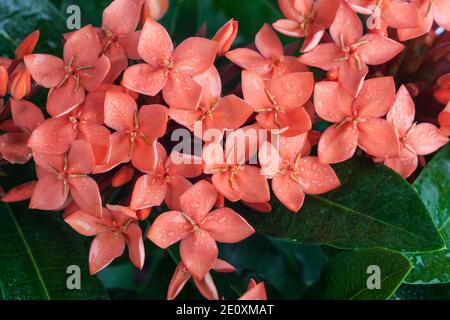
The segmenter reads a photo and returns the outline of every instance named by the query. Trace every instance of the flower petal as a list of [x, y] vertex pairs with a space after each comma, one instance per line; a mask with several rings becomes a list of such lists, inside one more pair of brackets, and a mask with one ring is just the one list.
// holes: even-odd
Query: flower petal
[[355, 100], [353, 106], [359, 116], [383, 117], [390, 109], [394, 103], [395, 99], [395, 83], [393, 77], [377, 77], [364, 81], [362, 88]]
[[108, 75], [111, 68], [111, 63], [106, 55], [103, 55], [92, 64], [92, 69], [81, 70], [76, 73], [80, 76], [82, 86], [88, 91], [93, 91], [99, 87]]
[[69, 152], [68, 157], [68, 170], [67, 170], [69, 174], [90, 174], [93, 170], [95, 165], [95, 161], [91, 146], [87, 141], [79, 140], [75, 140], [77, 141], [72, 142]]
[[217, 241], [223, 243], [237, 243], [251, 236], [255, 231], [248, 223], [247, 221], [234, 211], [228, 208], [220, 208], [209, 213], [201, 224], [201, 228], [206, 231]]
[[138, 121], [140, 130], [146, 135], [146, 138], [152, 141], [163, 136], [166, 132], [167, 125], [168, 119], [168, 110], [165, 106], [157, 104], [152, 105], [145, 105], [140, 108], [138, 116]]
[[357, 96], [363, 85], [365, 77], [368, 73], [368, 67], [362, 61], [359, 66], [355, 58], [351, 56], [348, 60], [344, 62], [338, 71], [338, 78], [339, 82], [344, 89], [348, 93], [355, 98]]
[[344, 45], [349, 46], [355, 43], [363, 34], [363, 27], [361, 22], [358, 16], [350, 7], [344, 3], [339, 6], [337, 10], [335, 18], [333, 22], [330, 27], [330, 33], [333, 39], [336, 44], [340, 44], [341, 38], [343, 36]]
[[32, 181], [25, 183], [11, 189], [4, 195], [1, 197], [1, 201], [5, 202], [6, 203], [18, 202], [30, 199], [32, 196], [37, 181]]
[[268, 89], [269, 93], [274, 97], [278, 105], [284, 108], [294, 108], [303, 106], [308, 101], [312, 94], [314, 86], [314, 78], [312, 72], [303, 72], [299, 73], [294, 73], [286, 75], [270, 82]]
[[203, 279], [199, 281], [200, 280], [193, 279], [196, 286], [199, 291], [205, 299], [210, 300], [219, 300], [217, 289], [214, 283], [210, 273], [208, 272]]
[[10, 132], [0, 136], [0, 153], [5, 160], [12, 164], [25, 164], [31, 159], [32, 155], [31, 149], [27, 146], [28, 134], [21, 132]]
[[154, 96], [158, 94], [165, 86], [167, 82], [167, 68], [156, 67], [146, 64], [138, 64], [132, 66], [125, 70], [122, 81], [122, 85], [128, 89], [145, 95]]
[[202, 159], [198, 157], [186, 154], [182, 154], [177, 151], [172, 151], [171, 155], [168, 158], [165, 164], [167, 175], [172, 176], [179, 175], [188, 178], [193, 178], [199, 176], [203, 171], [203, 166]]
[[406, 145], [410, 146], [416, 153], [418, 155], [427, 155], [432, 153], [436, 151], [449, 142], [449, 138], [445, 136], [441, 133], [437, 127], [429, 123], [420, 123], [413, 128], [410, 133], [404, 141]]
[[64, 186], [62, 180], [57, 180], [54, 175], [49, 174], [39, 179], [35, 186], [31, 200], [28, 208], [34, 209], [45, 210], [57, 210], [61, 208], [66, 201], [68, 195], [64, 193]]
[[143, 209], [161, 205], [164, 200], [166, 193], [167, 189], [167, 185], [164, 179], [155, 175], [142, 175], [136, 182], [132, 195], [131, 203], [131, 207], [135, 210]]
[[169, 105], [172, 108], [188, 110], [195, 110], [198, 106], [200, 101], [202, 90], [201, 86], [190, 76], [184, 73], [174, 73], [172, 72], [166, 85], [163, 90], [163, 95], [164, 99]]
[[302, 206], [304, 201], [305, 195], [300, 186], [298, 182], [294, 181], [289, 175], [275, 175], [272, 181], [272, 189], [275, 195], [282, 204], [292, 212], [296, 213], [300, 210]]
[[174, 69], [177, 72], [184, 73], [191, 76], [197, 75], [209, 69], [213, 64], [217, 54], [218, 46], [217, 42], [208, 39], [197, 37], [192, 37], [183, 41], [175, 50], [173, 56]]
[[63, 154], [68, 150], [72, 142], [76, 139], [79, 130], [74, 130], [73, 124], [66, 118], [51, 118], [46, 120], [33, 131], [28, 141], [29, 147], [40, 152], [52, 154]]
[[64, 77], [66, 73], [64, 69], [64, 64], [63, 60], [54, 56], [46, 54], [33, 54], [24, 56], [24, 61], [27, 68], [30, 72], [33, 79], [41, 86], [47, 88], [54, 88], [61, 82]]
[[366, 43], [361, 45], [355, 49], [357, 53], [366, 64], [371, 65], [379, 65], [387, 62], [392, 59], [400, 53], [404, 49], [404, 45], [389, 38], [373, 33], [364, 35], [361, 39], [361, 41], [369, 41]]
[[106, 95], [105, 102], [105, 108], [104, 112], [105, 122], [106, 125], [111, 128], [119, 131], [126, 130], [130, 130], [134, 128], [134, 123], [135, 115], [137, 111], [137, 106], [135, 100], [131, 97], [125, 93], [113, 91], [108, 91]]
[[84, 140], [90, 143], [95, 159], [95, 163], [98, 165], [106, 163], [109, 157], [110, 147], [110, 137], [111, 135], [109, 130], [105, 127], [101, 125], [89, 122], [79, 123], [79, 132], [78, 137], [80, 140]]
[[400, 137], [404, 137], [407, 132], [413, 124], [415, 116], [415, 107], [414, 102], [409, 92], [403, 84], [398, 91], [396, 96], [395, 101], [391, 109], [387, 115], [387, 120], [391, 122], [394, 126], [398, 133]]
[[142, 3], [141, 1], [129, 0], [114, 0], [103, 12], [103, 29], [107, 28], [113, 33], [117, 35], [125, 34], [131, 32], [135, 30], [140, 20]]
[[286, 19], [280, 19], [275, 22], [272, 25], [273, 28], [284, 35], [291, 37], [295, 37], [300, 38], [305, 36], [305, 32], [299, 27], [299, 23], [297, 21]]
[[29, 134], [35, 129], [42, 123], [44, 122], [44, 116], [41, 110], [34, 104], [30, 102], [23, 100], [19, 100], [11, 99], [10, 101], [12, 117], [15, 125], [25, 132]]
[[227, 172], [223, 173], [217, 173], [212, 176], [212, 182], [219, 192], [230, 201], [235, 202], [240, 200], [242, 196], [242, 195], [241, 191], [236, 188], [233, 188], [230, 183], [230, 174]]
[[149, 64], [154, 67], [158, 67], [162, 65], [165, 59], [170, 60], [172, 56], [174, 50], [172, 41], [169, 35], [166, 30], [162, 25], [151, 19], [147, 19], [142, 29], [140, 38], [138, 46], [138, 51], [142, 59]]
[[340, 186], [340, 182], [336, 174], [330, 165], [321, 163], [317, 157], [305, 157], [300, 159], [298, 164], [299, 172], [299, 182], [302, 189], [306, 194], [312, 194], [314, 195], [326, 193]]
[[218, 195], [216, 188], [211, 184], [205, 181], [206, 180], [202, 180], [195, 184], [184, 193], [180, 198], [180, 204], [183, 212], [188, 215], [197, 223], [201, 223], [206, 215], [210, 212], [214, 205], [217, 199]]
[[266, 22], [256, 35], [255, 44], [259, 52], [266, 58], [277, 59], [284, 55], [284, 50], [281, 42], [276, 34], [270, 26]]
[[171, 279], [168, 289], [167, 296], [167, 300], [174, 300], [178, 295], [181, 291], [187, 282], [191, 277], [191, 276], [189, 272], [185, 266], [182, 261], [180, 261]]
[[47, 112], [53, 117], [60, 117], [65, 115], [69, 113], [84, 102], [85, 98], [85, 90], [81, 87], [77, 88], [76, 83], [72, 76], [68, 78], [68, 79], [61, 87], [50, 90], [48, 95], [46, 107]]
[[220, 28], [212, 39], [213, 40], [218, 42], [218, 55], [221, 56], [225, 55], [225, 53], [229, 51], [237, 35], [238, 29], [238, 21], [231, 19], [224, 25]]
[[254, 108], [260, 108], [271, 107], [272, 105], [265, 91], [266, 87], [265, 83], [263, 79], [257, 72], [253, 71], [244, 70], [242, 73], [242, 89], [244, 98], [246, 102], [250, 104]]
[[450, 31], [450, 4], [448, 1], [442, 0], [438, 0], [434, 2], [433, 13], [436, 23], [448, 31]]
[[303, 54], [299, 57], [299, 61], [304, 64], [309, 66], [321, 68], [322, 69], [328, 71], [335, 69], [341, 66], [343, 61], [339, 60], [343, 55], [342, 50], [333, 43], [325, 43], [319, 45], [310, 51]]
[[352, 108], [353, 98], [340, 86], [338, 82], [330, 81], [322, 81], [317, 83], [316, 83], [314, 91], [314, 104], [317, 114], [323, 119], [327, 121], [337, 123], [342, 121], [348, 117], [351, 117], [353, 112]]
[[184, 177], [178, 175], [170, 178], [170, 180], [167, 184], [167, 189], [165, 197], [165, 202], [167, 206], [170, 210], [181, 210], [180, 198], [191, 186], [192, 188], [192, 183]]
[[72, 65], [77, 67], [80, 66], [84, 67], [93, 65], [98, 59], [102, 51], [102, 45], [99, 39], [96, 30], [90, 25], [88, 25], [72, 33], [66, 41], [64, 47], [64, 60], [66, 64], [73, 58], [73, 63]]
[[399, 142], [394, 128], [392, 124], [386, 120], [377, 118], [367, 117], [357, 125], [359, 132], [358, 145], [369, 154], [375, 157], [380, 158], [398, 157], [399, 153]]
[[253, 108], [243, 100], [234, 95], [229, 95], [222, 98], [218, 101], [217, 105], [212, 114], [212, 119], [208, 117], [204, 120], [205, 125], [206, 129], [215, 129], [219, 130], [230, 129], [237, 129], [241, 127], [248, 119], [253, 113]]
[[89, 271], [91, 275], [93, 275], [107, 267], [113, 260], [123, 255], [125, 247], [125, 238], [121, 235], [117, 236], [117, 234], [113, 232], [106, 232], [100, 234], [96, 236], [92, 242], [90, 247], [89, 258]]
[[405, 179], [409, 177], [417, 168], [418, 164], [418, 156], [407, 149], [401, 145], [400, 152], [400, 156], [396, 158], [389, 158], [384, 161], [385, 165], [395, 171], [399, 174]]
[[132, 262], [138, 269], [142, 269], [144, 265], [145, 259], [145, 253], [143, 240], [142, 235], [142, 231], [137, 223], [130, 223], [127, 228], [124, 232], [124, 236], [127, 244], [129, 253], [129, 257]]
[[78, 177], [74, 178], [69, 178], [70, 190], [70, 194], [75, 202], [81, 210], [98, 217], [100, 217], [102, 213], [102, 200], [100, 195], [99, 188], [95, 180], [89, 177]]
[[231, 179], [240, 192], [241, 194], [241, 199], [246, 202], [253, 203], [259, 203], [266, 202], [270, 200], [270, 192], [268, 183], [266, 177], [260, 174], [259, 168], [252, 166], [247, 165], [243, 165], [236, 175]]
[[278, 113], [278, 117], [283, 129], [288, 129], [282, 133], [282, 136], [289, 137], [296, 136], [304, 133], [310, 131], [312, 127], [312, 123], [308, 113], [303, 107], [298, 108], [298, 107]]
[[147, 234], [147, 238], [159, 247], [165, 249], [183, 239], [187, 237], [191, 234], [193, 230], [193, 226], [183, 216], [181, 212], [177, 211], [170, 211], [160, 214], [156, 219], [150, 228]]
[[358, 131], [351, 122], [346, 124], [338, 125], [336, 124], [331, 126], [325, 130], [320, 139], [318, 146], [318, 151], [320, 162], [328, 164], [343, 162], [351, 158], [354, 154], [357, 147], [358, 135]]
[[213, 265], [217, 258], [218, 254], [218, 249], [215, 241], [207, 231], [199, 229], [198, 232], [193, 232], [186, 238], [181, 241], [180, 248], [180, 255], [182, 260], [194, 279], [200, 280], [204, 278]]
[[64, 221], [72, 227], [76, 231], [80, 234], [86, 236], [94, 236], [105, 232], [109, 230], [109, 223], [105, 222], [107, 220], [106, 216], [104, 219], [100, 219], [80, 210], [70, 214], [64, 218]]
[[263, 74], [270, 72], [271, 67], [270, 64], [271, 64], [270, 60], [264, 58], [262, 55], [255, 51], [247, 48], [239, 48], [228, 52], [225, 56], [231, 61], [243, 69], [257, 72]]

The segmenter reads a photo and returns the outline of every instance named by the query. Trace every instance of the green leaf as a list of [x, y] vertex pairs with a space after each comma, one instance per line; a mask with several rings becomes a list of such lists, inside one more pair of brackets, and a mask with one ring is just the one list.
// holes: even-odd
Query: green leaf
[[[0, 203], [0, 291], [2, 299], [35, 299], [39, 300], [64, 299], [107, 299], [108, 295], [96, 278], [89, 275], [87, 265], [88, 256], [78, 235], [67, 227], [61, 219], [52, 214], [39, 213], [15, 206], [14, 212], [8, 204]], [[68, 290], [67, 285], [67, 279], [74, 273], [67, 273], [67, 268], [74, 265], [79, 266], [81, 270], [81, 289]]]
[[397, 291], [392, 298], [394, 300], [450, 300], [450, 284], [445, 284], [423, 285], [415, 285], [403, 284]]
[[[337, 254], [331, 257], [327, 265], [324, 269], [319, 286], [320, 290], [320, 298], [327, 299], [372, 300], [387, 299], [393, 295], [411, 269], [411, 264], [407, 258], [401, 254], [396, 252], [384, 249], [368, 249], [359, 251], [348, 251]], [[368, 289], [368, 279], [374, 274], [368, 271], [369, 266], [378, 266], [380, 271], [380, 289]]]
[[334, 167], [342, 183], [341, 187], [327, 194], [318, 196], [307, 196], [303, 207], [299, 213], [295, 214], [289, 211], [275, 199], [273, 203], [273, 211], [268, 214], [258, 214], [242, 208], [238, 209], [259, 232], [276, 237], [299, 242], [305, 244], [323, 244], [345, 249], [357, 249], [379, 247], [384, 247], [399, 251], [410, 252], [430, 251], [442, 249], [444, 245], [443, 240], [434, 226], [425, 207], [412, 187], [398, 175], [389, 169], [382, 166], [378, 166], [363, 160], [354, 159]]
[[414, 268], [406, 280], [406, 282], [416, 284], [450, 283], [450, 145], [447, 145], [431, 160], [414, 183], [414, 187], [430, 213], [434, 222], [447, 244], [447, 248], [438, 252], [428, 253], [422, 253], [408, 256], [414, 265]]

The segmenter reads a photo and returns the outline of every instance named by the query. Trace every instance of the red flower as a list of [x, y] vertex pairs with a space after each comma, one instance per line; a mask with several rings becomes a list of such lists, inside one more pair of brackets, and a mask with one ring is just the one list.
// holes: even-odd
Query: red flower
[[384, 164], [400, 174], [405, 178], [409, 177], [415, 170], [418, 164], [418, 155], [427, 155], [433, 153], [443, 146], [448, 143], [449, 139], [441, 133], [437, 127], [428, 123], [422, 123], [418, 124], [414, 123], [415, 113], [415, 108], [414, 103], [407, 89], [403, 85], [399, 90], [394, 104], [387, 116], [388, 121], [392, 122], [397, 132], [400, 142], [400, 152], [399, 157], [392, 157], [384, 160]]
[[282, 130], [284, 136], [295, 136], [301, 134], [310, 130], [312, 126], [310, 118], [307, 112], [303, 107], [307, 102], [312, 94], [314, 83], [313, 73], [307, 72], [293, 73], [266, 81], [257, 73], [253, 71], [242, 71], [242, 86], [244, 98], [254, 109], [258, 113], [256, 119], [260, 126], [266, 129], [277, 129]]
[[85, 97], [85, 90], [92, 91], [96, 89], [104, 80], [110, 69], [110, 63], [108, 58], [101, 54], [103, 49], [96, 32], [92, 26], [89, 25], [79, 30], [72, 33], [67, 40], [64, 46], [64, 60], [48, 54], [32, 54], [24, 57], [25, 63], [33, 78], [40, 86], [51, 89], [48, 96], [47, 103], [47, 110], [50, 115], [54, 117], [62, 116], [70, 112], [84, 101]]
[[101, 216], [101, 199], [97, 183], [92, 178], [88, 176], [92, 172], [95, 165], [94, 157], [91, 146], [88, 142], [78, 140], [73, 142], [69, 151], [62, 155], [53, 155], [36, 152], [33, 152], [33, 156], [36, 166], [38, 181], [34, 189], [30, 204], [30, 208], [44, 210], [61, 210], [67, 202], [69, 194], [73, 199], [80, 209], [94, 216]]
[[339, 180], [332, 168], [328, 165], [320, 162], [317, 157], [308, 157], [309, 149], [307, 138], [307, 133], [299, 136], [290, 138], [279, 137], [279, 141], [280, 145], [278, 150], [269, 142], [265, 142], [262, 146], [259, 152], [259, 157], [263, 172], [267, 175], [272, 176], [272, 190], [280, 201], [290, 210], [294, 212], [298, 212], [302, 206], [305, 198], [305, 193], [314, 195], [326, 193], [340, 186]]
[[395, 99], [395, 85], [392, 77], [381, 77], [364, 81], [361, 91], [357, 97], [353, 98], [344, 91], [337, 82], [324, 81], [317, 83], [315, 87], [314, 102], [317, 113], [322, 119], [334, 123], [322, 134], [318, 146], [319, 159], [323, 163], [331, 164], [348, 160], [353, 156], [358, 146], [371, 155], [380, 158], [395, 157], [399, 156], [399, 143], [393, 125], [386, 120], [381, 119], [391, 108]]
[[338, 69], [338, 79], [343, 88], [351, 95], [356, 97], [361, 88], [368, 71], [367, 65], [378, 65], [387, 62], [398, 54], [403, 50], [404, 46], [397, 42], [381, 35], [375, 34], [368, 34], [363, 36], [363, 29], [362, 24], [357, 14], [350, 9], [347, 5], [341, 4], [338, 10], [334, 21], [330, 28], [330, 33], [335, 43], [327, 43], [318, 45], [316, 48], [300, 56], [299, 60], [303, 63], [310, 66], [317, 67], [327, 71]]
[[228, 207], [211, 211], [217, 199], [217, 192], [214, 186], [205, 181], [200, 181], [183, 194], [180, 199], [182, 211], [171, 211], [161, 214], [156, 220], [148, 232], [147, 237], [158, 246], [164, 249], [176, 243], [181, 240], [180, 253], [182, 261], [194, 279], [199, 280], [204, 279], [208, 272], [217, 260], [218, 252], [216, 241], [224, 243], [235, 243], [241, 241], [254, 233], [254, 229], [239, 215]]
[[205, 72], [193, 78], [202, 88], [202, 93], [199, 105], [197, 110], [190, 110], [170, 109], [169, 114], [171, 118], [180, 124], [185, 126], [195, 133], [197, 133], [197, 129], [201, 129], [202, 137], [204, 137], [208, 130], [214, 129], [220, 131], [228, 129], [233, 130], [242, 126], [253, 113], [253, 108], [244, 101], [233, 94], [223, 97], [221, 96], [222, 90], [220, 75], [215, 67], [212, 67]]
[[205, 71], [213, 65], [217, 51], [217, 43], [211, 40], [195, 37], [189, 38], [181, 43], [175, 50], [171, 39], [164, 27], [155, 21], [147, 20], [143, 28], [139, 42], [138, 49], [140, 56], [147, 64], [139, 64], [129, 67], [125, 72], [123, 77], [122, 84], [130, 90], [151, 96], [154, 96], [162, 90], [164, 98], [170, 107], [191, 110], [195, 109], [198, 105], [201, 93], [201, 86], [195, 82], [192, 77]]
[[265, 24], [257, 34], [255, 40], [256, 47], [259, 52], [246, 48], [240, 48], [230, 51], [225, 56], [234, 63], [244, 69], [256, 72], [266, 78], [276, 77], [295, 72], [302, 72], [306, 71], [306, 67], [298, 61], [297, 57], [285, 56], [283, 47], [281, 42], [276, 34], [268, 24]]
[[144, 172], [153, 170], [152, 162], [148, 161], [148, 157], [155, 153], [156, 140], [165, 134], [168, 118], [168, 112], [167, 108], [161, 105], [148, 105], [142, 106], [139, 110], [134, 99], [125, 93], [114, 91], [108, 91], [105, 100], [105, 124], [116, 131], [111, 136], [111, 150], [108, 164], [100, 168], [96, 168], [96, 173], [105, 172], [122, 163], [126, 163], [132, 161], [134, 167]]
[[[172, 300], [176, 298], [190, 278], [191, 278], [191, 274], [182, 261], [180, 261], [174, 273], [168, 288], [167, 296], [167, 300]], [[217, 289], [214, 283], [210, 273], [208, 272], [202, 280], [197, 280], [194, 278], [193, 280], [197, 288], [204, 298], [210, 300], [219, 300]], [[235, 268], [231, 265], [223, 260], [217, 259], [213, 265], [211, 269], [217, 272], [226, 273], [234, 272]]]
[[64, 220], [75, 230], [79, 233], [85, 236], [96, 236], [90, 245], [89, 260], [89, 269], [91, 276], [107, 267], [112, 261], [124, 254], [125, 245], [127, 245], [130, 259], [137, 268], [142, 269], [145, 258], [145, 253], [141, 230], [138, 223], [133, 219], [119, 211], [111, 210], [103, 208], [103, 213], [101, 218], [95, 217], [85, 212], [80, 210], [66, 216]]
[[237, 35], [238, 29], [238, 21], [232, 19], [220, 28], [212, 39], [213, 40], [218, 42], [218, 55], [221, 56], [225, 55], [230, 49]]
[[193, 156], [187, 155], [182, 155], [173, 151], [168, 159], [166, 152], [162, 146], [158, 144], [157, 151], [155, 159], [148, 159], [147, 161], [155, 163], [153, 170], [147, 174], [142, 176], [137, 180], [132, 194], [131, 207], [135, 209], [142, 209], [160, 205], [165, 201], [166, 205], [172, 210], [181, 210], [180, 203], [180, 196], [189, 189], [192, 185], [187, 178], [193, 178], [198, 176], [202, 173], [203, 167], [201, 159], [197, 159]]
[[287, 36], [305, 38], [302, 48], [303, 53], [313, 49], [318, 45], [324, 34], [325, 30], [329, 28], [333, 21], [340, 2], [340, 0], [319, 0], [315, 1], [307, 0], [278, 0], [278, 3], [281, 10], [286, 19], [281, 19], [272, 24], [274, 29]]
[[[0, 136], [0, 152], [5, 160], [13, 164], [23, 164], [29, 161], [32, 156], [32, 152], [27, 143], [31, 133], [45, 120], [41, 110], [37, 106], [30, 102], [22, 100], [20, 101], [12, 99], [10, 100], [11, 108], [13, 126], [18, 129], [11, 132], [9, 132]], [[5, 122], [1, 125], [4, 126]]]

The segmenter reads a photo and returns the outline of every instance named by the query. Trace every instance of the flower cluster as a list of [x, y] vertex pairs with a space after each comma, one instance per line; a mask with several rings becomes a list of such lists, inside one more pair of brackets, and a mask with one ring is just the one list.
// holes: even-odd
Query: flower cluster
[[[0, 96], [10, 98], [6, 104], [1, 99], [0, 152], [2, 158], [11, 164], [24, 164], [33, 159], [37, 179], [9, 190], [1, 199], [6, 202], [29, 200], [29, 208], [51, 211], [64, 211], [64, 220], [81, 235], [93, 237], [89, 257], [90, 273], [94, 274], [105, 268], [127, 248], [130, 259], [137, 268], [145, 266], [144, 236], [163, 250], [179, 242], [181, 260], [170, 283], [167, 298], [174, 299], [191, 277], [204, 298], [219, 299], [210, 271], [233, 272], [235, 267], [220, 259], [217, 243], [238, 243], [256, 232], [242, 216], [228, 206], [237, 201], [259, 212], [271, 212], [271, 192], [289, 211], [301, 213], [306, 194], [323, 194], [339, 187], [340, 182], [331, 165], [363, 153], [408, 178], [417, 168], [421, 157], [434, 152], [447, 143], [450, 132], [449, 104], [434, 123], [417, 123], [411, 88], [405, 83], [396, 90], [396, 79], [376, 66], [384, 65], [399, 55], [406, 48], [400, 42], [434, 32], [434, 25], [450, 30], [450, 0], [403, 1], [383, 0], [279, 0], [279, 6], [285, 18], [263, 26], [256, 35], [254, 46], [230, 50], [238, 32], [238, 22], [232, 19], [220, 29], [213, 38], [191, 37], [176, 45], [164, 27], [156, 21], [167, 11], [168, 1], [140, 0], [115, 0], [103, 11], [103, 24], [98, 28], [89, 25], [64, 35], [63, 57], [33, 52], [39, 37], [38, 31], [31, 34], [18, 46], [14, 59], [0, 58]], [[215, 60], [230, 61], [242, 69], [241, 86], [224, 95], [220, 70], [215, 65]], [[171, 142], [174, 132], [183, 127], [193, 143], [202, 145], [199, 153], [180, 152]], [[304, 38], [300, 56], [290, 55], [273, 29], [289, 37]], [[436, 82], [433, 95], [444, 105], [449, 103], [450, 81], [447, 73]], [[264, 285], [251, 281], [244, 299], [266, 299]], [[45, 106], [38, 106], [28, 101], [39, 88], [49, 89]], [[140, 221], [147, 220], [154, 207], [164, 208], [143, 236]], [[131, 185], [131, 192], [122, 192], [119, 200], [110, 203], [111, 190]], [[330, 123], [322, 133], [313, 130], [314, 124]], [[320, 77], [319, 69], [326, 71], [326, 78]], [[270, 137], [264, 136], [259, 132], [270, 132]], [[372, 27], [364, 28], [362, 20]]]

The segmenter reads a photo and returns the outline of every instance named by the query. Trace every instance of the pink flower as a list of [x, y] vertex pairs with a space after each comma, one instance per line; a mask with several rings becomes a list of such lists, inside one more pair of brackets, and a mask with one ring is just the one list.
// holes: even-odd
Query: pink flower
[[75, 230], [79, 233], [85, 236], [96, 236], [90, 245], [89, 260], [89, 269], [91, 276], [107, 267], [113, 260], [123, 255], [125, 248], [127, 244], [130, 259], [137, 268], [142, 269], [144, 264], [145, 256], [144, 245], [142, 237], [142, 232], [137, 221], [119, 211], [111, 210], [103, 208], [103, 213], [101, 218], [95, 217], [81, 210], [67, 215], [64, 220]]
[[198, 105], [201, 93], [201, 86], [191, 78], [205, 71], [213, 65], [217, 51], [217, 43], [211, 40], [195, 37], [189, 38], [181, 43], [175, 50], [171, 39], [164, 27], [155, 21], [151, 20], [147, 20], [143, 28], [139, 42], [138, 49], [140, 56], [146, 63], [132, 66], [126, 70], [123, 77], [122, 84], [130, 90], [151, 96], [154, 96], [162, 90], [164, 98], [170, 107], [191, 110], [195, 109]]
[[235, 243], [241, 241], [254, 233], [254, 229], [239, 215], [229, 208], [222, 208], [210, 212], [217, 199], [217, 192], [214, 186], [205, 181], [200, 181], [183, 194], [180, 199], [182, 211], [171, 211], [161, 214], [155, 221], [148, 232], [147, 237], [158, 246], [164, 249], [180, 241], [180, 256], [187, 269], [194, 279], [199, 280], [204, 279], [208, 272], [217, 260], [218, 252], [216, 241], [224, 243]]
[[253, 71], [242, 71], [242, 88], [245, 101], [251, 105], [257, 114], [256, 119], [260, 126], [266, 129], [275, 129], [282, 130], [284, 136], [295, 136], [306, 132], [310, 130], [312, 126], [310, 118], [304, 107], [312, 94], [314, 83], [313, 73], [305, 72], [293, 73], [266, 81], [257, 73]]
[[[32, 150], [28, 147], [27, 143], [30, 136], [37, 126], [38, 127], [44, 120], [44, 116], [41, 110], [37, 106], [30, 102], [22, 100], [19, 101], [12, 99], [10, 100], [13, 125], [18, 129], [17, 131], [9, 132], [0, 136], [0, 153], [4, 159], [13, 164], [23, 164], [29, 161], [32, 156]], [[4, 126], [5, 122], [1, 125]]]
[[397, 55], [403, 50], [404, 46], [397, 42], [388, 38], [374, 33], [363, 36], [363, 29], [362, 24], [357, 14], [350, 9], [347, 5], [341, 4], [338, 10], [334, 21], [330, 28], [330, 32], [334, 42], [321, 44], [314, 49], [300, 56], [299, 61], [307, 65], [320, 68], [327, 71], [338, 69], [338, 79], [343, 88], [351, 95], [355, 97], [361, 89], [364, 80], [368, 72], [368, 65], [377, 65], [382, 64], [390, 60]]
[[152, 164], [148, 159], [155, 151], [156, 140], [165, 134], [168, 118], [168, 112], [167, 108], [161, 105], [148, 105], [142, 106], [139, 110], [134, 99], [125, 93], [114, 91], [108, 91], [106, 95], [104, 112], [105, 120], [105, 124], [116, 131], [111, 136], [111, 148], [109, 162], [104, 166], [96, 169], [96, 173], [106, 172], [120, 164], [131, 161], [134, 167], [144, 172], [152, 170]]
[[243, 125], [253, 113], [253, 108], [244, 101], [233, 94], [223, 97], [221, 96], [222, 90], [220, 75], [215, 67], [212, 67], [205, 72], [193, 78], [202, 88], [202, 93], [199, 105], [196, 110], [190, 110], [170, 109], [169, 114], [172, 119], [195, 133], [200, 129], [203, 137], [207, 131], [211, 129], [221, 131], [228, 129], [232, 130], [237, 129]]
[[415, 113], [415, 108], [414, 103], [407, 89], [403, 85], [399, 90], [394, 104], [387, 116], [388, 121], [392, 122], [397, 132], [400, 142], [400, 152], [399, 157], [392, 157], [384, 160], [384, 164], [394, 170], [405, 178], [409, 177], [416, 169], [418, 164], [418, 156], [431, 154], [443, 146], [448, 143], [449, 139], [441, 133], [437, 127], [428, 123], [422, 123], [418, 124], [414, 123]]
[[305, 193], [315, 195], [326, 193], [340, 186], [340, 182], [333, 169], [329, 165], [321, 163], [317, 157], [308, 157], [309, 151], [307, 144], [307, 133], [299, 136], [289, 138], [279, 137], [279, 141], [280, 145], [278, 150], [269, 142], [264, 142], [259, 152], [259, 157], [263, 172], [272, 177], [272, 190], [280, 201], [290, 210], [294, 212], [298, 212], [302, 206], [305, 198]]
[[391, 123], [381, 117], [385, 116], [392, 106], [395, 98], [395, 85], [392, 77], [381, 77], [365, 81], [358, 96], [354, 99], [344, 91], [337, 82], [324, 81], [317, 83], [315, 87], [314, 102], [317, 114], [324, 120], [334, 123], [322, 134], [318, 146], [319, 159], [323, 163], [331, 164], [346, 161], [353, 156], [358, 146], [371, 155], [380, 158], [397, 157], [399, 153], [399, 144], [394, 127]]
[[132, 194], [131, 203], [131, 207], [135, 209], [143, 209], [160, 205], [165, 201], [166, 205], [172, 210], [181, 210], [180, 203], [180, 196], [189, 189], [192, 185], [187, 178], [193, 178], [198, 176], [202, 173], [203, 165], [201, 160], [193, 156], [181, 154], [175, 151], [168, 157], [163, 147], [158, 144], [157, 151], [155, 159], [149, 159], [148, 161], [155, 163], [154, 170], [142, 176], [137, 180]]
[[278, 0], [278, 3], [281, 10], [286, 19], [281, 19], [272, 24], [273, 28], [279, 32], [287, 36], [305, 38], [302, 48], [303, 53], [313, 49], [318, 45], [324, 34], [326, 29], [328, 29], [332, 23], [341, 0]]
[[298, 61], [297, 57], [285, 56], [282, 44], [278, 37], [271, 27], [266, 23], [257, 34], [255, 40], [256, 47], [259, 52], [246, 48], [240, 48], [230, 51], [225, 56], [234, 63], [244, 69], [256, 72], [265, 78], [269, 78], [281, 76], [291, 73], [298, 72], [302, 72], [306, 71], [306, 67]]
[[62, 155], [53, 155], [36, 152], [33, 152], [33, 156], [36, 166], [38, 181], [34, 188], [29, 207], [33, 209], [48, 210], [61, 210], [67, 202], [69, 194], [71, 196], [80, 209], [94, 216], [101, 216], [101, 199], [98, 186], [94, 179], [88, 176], [92, 172], [95, 165], [94, 157], [91, 146], [88, 142], [78, 140], [73, 142], [68, 152]]
[[103, 48], [95, 30], [92, 26], [89, 25], [71, 34], [64, 45], [64, 60], [48, 54], [37, 54], [25, 55], [24, 60], [27, 68], [30, 72], [33, 78], [40, 86], [51, 89], [48, 96], [47, 103], [47, 110], [50, 115], [54, 117], [60, 117], [70, 112], [85, 101], [85, 91], [93, 91], [103, 82], [110, 69], [110, 63], [108, 57], [101, 55]]
[[[175, 299], [192, 276], [182, 261], [180, 261], [174, 273], [169, 286], [167, 296], [167, 300], [171, 300]], [[197, 288], [204, 298], [210, 300], [219, 300], [217, 289], [214, 283], [210, 273], [208, 272], [202, 280], [197, 280], [194, 278], [193, 280]], [[234, 272], [235, 268], [231, 265], [223, 260], [217, 259], [213, 265], [211, 269], [217, 272], [226, 273]]]

